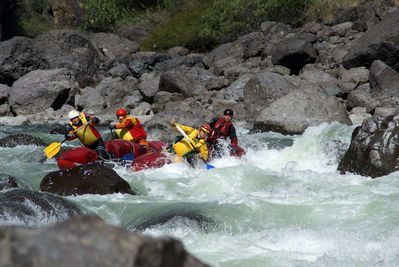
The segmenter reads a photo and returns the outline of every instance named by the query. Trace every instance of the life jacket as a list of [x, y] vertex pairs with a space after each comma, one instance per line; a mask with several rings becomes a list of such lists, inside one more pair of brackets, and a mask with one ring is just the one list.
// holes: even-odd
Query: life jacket
[[[139, 120], [139, 119], [132, 117], [126, 117], [123, 122], [116, 125], [118, 127], [122, 127], [124, 128], [115, 129], [116, 133], [120, 139], [126, 140], [134, 142], [138, 142], [139, 140], [147, 137], [147, 135], [144, 129]], [[126, 121], [130, 120], [130, 123]], [[127, 123], [127, 128], [126, 126]]]
[[[83, 126], [86, 128], [79, 130], [79, 131], [75, 133], [81, 142], [85, 147], [88, 147], [92, 145], [98, 141], [101, 137], [100, 133], [90, 124]], [[88, 122], [86, 118], [86, 115], [84, 112], [80, 113], [79, 117], [80, 121], [81, 119], [82, 125], [77, 126], [75, 125], [71, 122], [69, 123], [74, 130], [75, 131], [81, 127]]]
[[232, 124], [231, 122], [224, 121], [223, 117], [222, 119], [221, 117], [215, 124], [207, 138], [207, 141], [213, 142], [217, 142], [217, 139], [220, 138], [225, 138], [228, 136], [229, 130]]
[[199, 132], [199, 131], [187, 126], [181, 126], [181, 128], [186, 129], [190, 129], [190, 132], [187, 134], [191, 142], [195, 147], [197, 151], [193, 148], [189, 142], [184, 138], [183, 137], [180, 141], [173, 144], [173, 148], [176, 154], [181, 157], [189, 157], [199, 152], [200, 153], [202, 154], [204, 160], [206, 160], [208, 156], [208, 150], [204, 139], [198, 139], [197, 136]]

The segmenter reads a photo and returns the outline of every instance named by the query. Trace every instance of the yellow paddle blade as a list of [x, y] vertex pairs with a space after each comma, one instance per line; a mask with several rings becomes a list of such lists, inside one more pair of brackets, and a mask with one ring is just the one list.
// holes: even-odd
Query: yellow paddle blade
[[60, 150], [61, 143], [54, 142], [44, 149], [44, 151], [47, 157], [50, 158], [57, 154]]

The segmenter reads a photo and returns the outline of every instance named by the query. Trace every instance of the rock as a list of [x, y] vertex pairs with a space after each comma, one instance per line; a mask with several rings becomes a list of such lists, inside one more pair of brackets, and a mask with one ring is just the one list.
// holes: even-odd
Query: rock
[[310, 64], [315, 62], [317, 58], [317, 52], [310, 42], [303, 40], [295, 38], [285, 39], [274, 46], [271, 53], [272, 59], [272, 63], [275, 65], [281, 65], [286, 67], [290, 69], [292, 74], [297, 75], [300, 71], [306, 64]]
[[72, 203], [60, 197], [48, 193], [38, 192], [32, 190], [22, 189], [7, 190], [9, 191], [0, 192], [0, 218], [1, 224], [21, 224], [29, 226], [40, 225], [61, 221], [73, 216], [81, 215], [82, 213], [79, 208]]
[[8, 177], [6, 176], [0, 175], [0, 190], [11, 189], [9, 188], [14, 188], [18, 187], [18, 186], [15, 179], [13, 177], [9, 176]]
[[342, 173], [349, 172], [371, 177], [374, 178], [387, 175], [398, 170], [399, 162], [399, 151], [398, 147], [399, 141], [399, 116], [392, 116], [386, 117], [378, 116], [374, 116], [364, 121], [362, 125], [353, 130], [351, 143], [349, 148], [339, 164], [337, 169]]
[[330, 96], [323, 90], [309, 89], [307, 88], [303, 89], [294, 90], [271, 104], [268, 108], [264, 109], [256, 122], [254, 123], [252, 131], [273, 131], [291, 135], [296, 134], [302, 134], [308, 126], [315, 126], [323, 122], [331, 122], [336, 121], [348, 125], [352, 125], [348, 114], [344, 106], [334, 97]]
[[36, 137], [26, 134], [16, 134], [14, 135], [10, 135], [4, 138], [0, 139], [0, 147], [14, 147], [18, 145], [29, 145], [44, 146], [44, 145], [43, 141]]
[[294, 77], [286, 75], [282, 75], [274, 73], [268, 72], [262, 72], [256, 74], [248, 80], [244, 88], [244, 101], [246, 105], [246, 110], [248, 115], [247, 120], [253, 121], [257, 119], [262, 110], [268, 107], [272, 103], [276, 100], [283, 96], [287, 94], [292, 90], [296, 89], [300, 87], [300, 82], [299, 78]]
[[116, 267], [131, 266], [176, 267], [203, 267], [208, 266], [187, 252], [181, 242], [170, 237], [154, 238], [128, 232], [122, 228], [107, 224], [97, 216], [78, 216], [61, 223], [45, 227], [35, 229], [19, 226], [0, 227], [0, 246], [3, 255], [0, 259], [0, 266], [31, 266], [35, 265], [44, 267], [57, 266], [61, 267], [78, 266], [112, 266]]
[[100, 194], [125, 193], [135, 195], [128, 183], [124, 180], [112, 169], [96, 164], [88, 164], [74, 167], [70, 169], [55, 171], [48, 174], [43, 178], [40, 184], [40, 189], [43, 191], [64, 196], [88, 194]]
[[399, 86], [398, 88], [399, 80], [399, 73], [394, 70], [387, 65], [382, 61], [376, 60], [371, 64], [370, 71], [370, 76], [369, 78], [372, 90], [372, 95], [380, 95], [382, 94], [388, 96], [395, 96], [399, 94]]
[[22, 37], [15, 37], [11, 39], [6, 41], [0, 42], [0, 83], [6, 84], [10, 86], [12, 85], [12, 83], [29, 72], [39, 69], [47, 68], [49, 65], [42, 61], [41, 57], [32, 49], [33, 45], [33, 40], [28, 38]]
[[399, 34], [399, 10], [390, 13], [383, 18], [381, 22], [371, 27], [363, 36], [351, 43], [350, 47], [343, 61], [343, 66], [348, 69], [362, 66], [369, 68], [374, 60], [380, 60], [385, 62], [385, 63], [396, 71], [399, 71], [399, 42], [398, 38]]
[[43, 111], [50, 107], [55, 110], [59, 109], [70, 100], [71, 95], [75, 95], [78, 86], [72, 73], [66, 69], [55, 69], [51, 70], [38, 70], [30, 72], [18, 80], [12, 85], [9, 96], [9, 102], [13, 110], [16, 114], [27, 115]]

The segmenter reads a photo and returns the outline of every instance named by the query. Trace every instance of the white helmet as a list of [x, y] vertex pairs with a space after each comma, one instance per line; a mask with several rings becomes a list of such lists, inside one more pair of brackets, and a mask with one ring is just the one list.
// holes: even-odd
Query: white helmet
[[68, 115], [69, 119], [72, 119], [79, 116], [79, 112], [75, 110], [73, 110], [69, 112]]

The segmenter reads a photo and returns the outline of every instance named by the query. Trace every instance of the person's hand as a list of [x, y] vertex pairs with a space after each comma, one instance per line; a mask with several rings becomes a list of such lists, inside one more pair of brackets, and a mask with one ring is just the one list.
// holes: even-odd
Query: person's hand
[[116, 129], [116, 126], [115, 125], [111, 125], [110, 123], [109, 128], [111, 130]]
[[196, 154], [199, 156], [197, 157], [203, 158], [203, 155], [200, 153]]
[[97, 117], [93, 117], [89, 120], [93, 123], [98, 123], [100, 121]]
[[169, 122], [173, 125], [175, 125], [176, 121], [177, 120], [173, 119]]
[[74, 137], [74, 133], [67, 133], [65, 136], [66, 139], [70, 139]]

